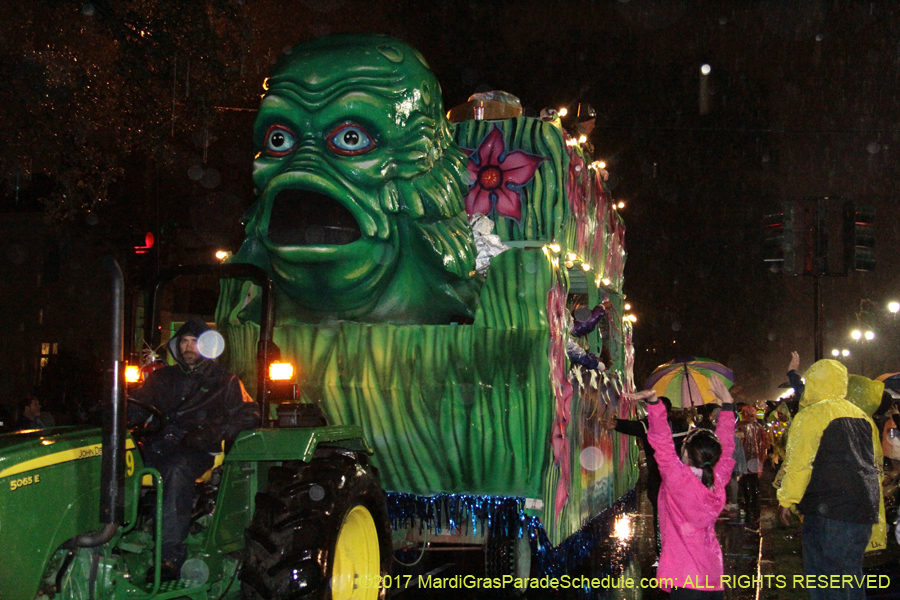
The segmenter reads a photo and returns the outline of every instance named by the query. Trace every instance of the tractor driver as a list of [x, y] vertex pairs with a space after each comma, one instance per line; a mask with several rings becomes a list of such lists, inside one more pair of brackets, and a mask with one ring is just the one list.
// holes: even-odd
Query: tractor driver
[[[188, 535], [192, 514], [195, 480], [213, 466], [214, 454], [222, 451], [222, 441], [233, 441], [241, 431], [258, 426], [260, 418], [258, 406], [247, 393], [238, 378], [223, 367], [202, 356], [198, 350], [197, 338], [210, 329], [200, 317], [191, 317], [169, 342], [168, 348], [177, 364], [154, 371], [142, 386], [129, 395], [136, 400], [154, 406], [163, 416], [161, 428], [142, 441], [141, 448], [145, 463], [160, 472], [163, 484], [162, 575], [164, 580], [177, 580], [186, 557], [185, 541]], [[132, 403], [128, 422], [133, 425], [149, 418], [147, 411]]]

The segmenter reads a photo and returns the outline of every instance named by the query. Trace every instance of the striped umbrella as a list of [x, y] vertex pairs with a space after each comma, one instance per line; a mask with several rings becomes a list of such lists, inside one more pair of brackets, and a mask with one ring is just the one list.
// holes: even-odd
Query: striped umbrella
[[710, 377], [719, 377], [728, 389], [733, 385], [734, 377], [733, 372], [725, 366], [710, 359], [690, 356], [690, 357], [678, 358], [657, 367], [645, 383], [644, 389], [654, 389], [658, 395], [668, 397], [671, 401], [673, 406], [680, 406], [684, 408], [715, 402], [715, 397], [710, 386]]

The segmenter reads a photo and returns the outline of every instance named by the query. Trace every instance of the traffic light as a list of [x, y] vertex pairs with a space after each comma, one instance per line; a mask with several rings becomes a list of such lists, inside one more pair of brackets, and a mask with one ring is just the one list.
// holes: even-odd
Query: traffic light
[[852, 267], [858, 271], [869, 271], [874, 270], [876, 261], [875, 248], [875, 238], [874, 225], [875, 211], [874, 207], [867, 205], [854, 205], [853, 210], [847, 212], [851, 219], [846, 228], [852, 231], [852, 245], [848, 244], [847, 253], [852, 255]]
[[822, 197], [818, 198], [800, 198], [781, 204], [781, 212], [765, 214], [764, 261], [774, 265], [772, 270], [777, 271], [779, 266], [784, 273], [796, 275], [844, 275], [850, 269], [855, 256], [862, 257], [864, 252], [848, 254], [848, 248], [854, 248], [854, 230], [847, 227], [858, 221], [851, 201], [842, 197]]
[[776, 272], [782, 269], [786, 254], [790, 249], [790, 243], [785, 237], [785, 221], [787, 205], [782, 204], [778, 212], [769, 213], [764, 216], [764, 224], [765, 230], [763, 244], [763, 261], [769, 265], [771, 270]]
[[145, 233], [133, 234], [131, 238], [131, 245], [133, 248], [135, 254], [144, 254], [148, 253], [155, 243], [155, 235], [151, 232], [147, 232]]

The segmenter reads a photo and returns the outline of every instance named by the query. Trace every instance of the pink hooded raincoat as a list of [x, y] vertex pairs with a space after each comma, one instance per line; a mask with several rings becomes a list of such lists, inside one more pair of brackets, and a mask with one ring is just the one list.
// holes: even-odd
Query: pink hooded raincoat
[[648, 439], [655, 451], [663, 482], [659, 494], [659, 515], [662, 551], [657, 572], [659, 587], [667, 591], [674, 587], [702, 590], [722, 590], [723, 559], [720, 545], [715, 534], [715, 525], [726, 499], [725, 487], [729, 480], [734, 464], [733, 457], [735, 416], [730, 404], [720, 412], [715, 432], [722, 445], [721, 458], [714, 467], [714, 489], [708, 489], [676, 453], [664, 406], [658, 403], [648, 405], [649, 421]]

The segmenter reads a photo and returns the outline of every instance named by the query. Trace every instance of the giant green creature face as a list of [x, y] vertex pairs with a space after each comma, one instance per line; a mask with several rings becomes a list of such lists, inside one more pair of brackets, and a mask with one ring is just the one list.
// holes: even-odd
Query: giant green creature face
[[[461, 203], [467, 184], [463, 155], [453, 143], [443, 111], [439, 84], [418, 52], [394, 38], [370, 35], [323, 38], [296, 47], [281, 59], [269, 79], [254, 128], [254, 139], [258, 152], [254, 165], [254, 181], [260, 196], [247, 225], [248, 239], [237, 260], [249, 260], [264, 247], [273, 276], [281, 289], [296, 305], [302, 320], [332, 317], [366, 320], [423, 321], [414, 305], [448, 297], [446, 286], [468, 278], [472, 242]], [[446, 310], [460, 314], [467, 310], [457, 297]], [[435, 233], [422, 231], [444, 223], [439, 235], [456, 239], [432, 239]]]

